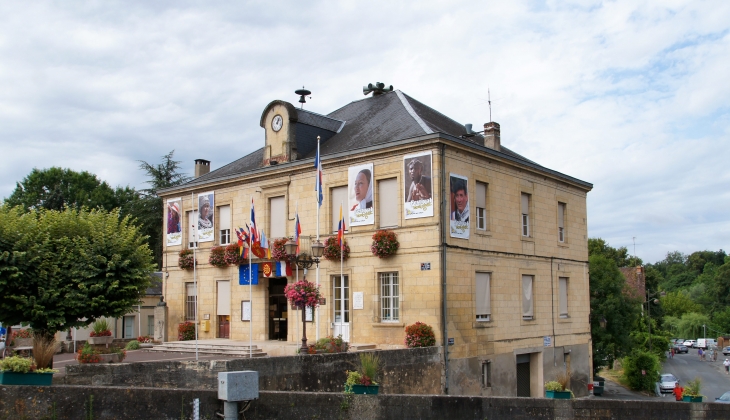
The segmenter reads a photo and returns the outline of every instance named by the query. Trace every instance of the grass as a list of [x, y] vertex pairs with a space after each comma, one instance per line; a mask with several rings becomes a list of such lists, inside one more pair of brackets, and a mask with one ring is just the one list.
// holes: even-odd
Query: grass
[[619, 384], [628, 390], [638, 393], [642, 395], [650, 396], [654, 396], [653, 392], [645, 391], [638, 391], [632, 390], [629, 385], [628, 381], [625, 377], [622, 369], [617, 370], [609, 369], [602, 369], [597, 375], [606, 379]]

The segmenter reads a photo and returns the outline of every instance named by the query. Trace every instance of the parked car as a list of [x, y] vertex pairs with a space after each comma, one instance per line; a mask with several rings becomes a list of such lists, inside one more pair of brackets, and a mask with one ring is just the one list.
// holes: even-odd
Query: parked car
[[720, 397], [718, 398], [715, 398], [715, 402], [717, 403], [730, 404], [730, 391], [726, 392]]
[[702, 338], [697, 340], [697, 346], [698, 348], [707, 349], [716, 346], [716, 340], [714, 339], [708, 339]]
[[688, 353], [688, 347], [683, 344], [676, 344], [673, 346], [675, 353]]
[[694, 340], [685, 340], [683, 344], [688, 347], [691, 348], [697, 347], [696, 346], [696, 341]]
[[680, 338], [676, 338], [678, 339], [672, 339], [672, 344], [683, 344], [685, 340], [686, 339]]
[[722, 351], [723, 355], [728, 356], [726, 355], [730, 355], [730, 346], [726, 346], [728, 347], [724, 347]]
[[672, 374], [661, 374], [659, 383], [660, 393], [671, 393], [679, 382], [677, 378]]

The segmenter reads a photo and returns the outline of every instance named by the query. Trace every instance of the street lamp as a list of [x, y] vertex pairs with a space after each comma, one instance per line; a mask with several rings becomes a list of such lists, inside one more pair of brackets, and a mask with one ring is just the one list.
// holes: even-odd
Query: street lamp
[[[290, 261], [298, 267], [304, 269], [309, 269], [314, 264], [318, 265], [323, 254], [324, 250], [324, 245], [318, 240], [311, 244], [311, 256], [305, 253], [297, 254], [297, 243], [291, 239], [284, 244], [285, 251]], [[302, 320], [303, 328], [302, 345], [300, 350], [300, 354], [307, 354], [308, 349], [307, 345], [306, 326], [306, 305], [302, 305]]]
[[647, 306], [648, 322], [649, 342], [649, 347], [650, 353], [652, 349], [651, 334], [651, 324], [650, 307], [651, 303], [658, 304], [660, 300], [654, 299], [650, 301], [650, 298], [658, 296], [664, 296], [667, 294], [663, 291], [659, 292], [655, 292], [650, 294], [648, 289], [646, 289], [647, 295], [647, 302], [646, 300]]

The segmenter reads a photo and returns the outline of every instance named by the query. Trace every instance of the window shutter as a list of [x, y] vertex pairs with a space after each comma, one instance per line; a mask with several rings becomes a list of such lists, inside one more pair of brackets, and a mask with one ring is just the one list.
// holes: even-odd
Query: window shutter
[[491, 313], [490, 279], [490, 273], [476, 273], [476, 315], [490, 315]]
[[274, 197], [269, 200], [270, 207], [269, 230], [269, 238], [281, 238], [286, 237], [286, 205], [284, 195], [279, 197]]
[[230, 281], [217, 281], [218, 290], [217, 301], [217, 315], [231, 315], [231, 300]]
[[196, 296], [196, 292], [195, 283], [186, 283], [186, 293], [188, 297], [194, 297]]
[[560, 277], [559, 280], [559, 307], [560, 315], [568, 315], [568, 293], [567, 289], [568, 283], [568, 278]]
[[524, 194], [521, 194], [521, 213], [524, 214], [529, 214], [529, 196], [530, 195], [522, 193]]
[[339, 215], [340, 207], [342, 204], [342, 214], [346, 221], [346, 228], [349, 228], [349, 215], [347, 206], [348, 202], [347, 191], [347, 186], [344, 186], [335, 188], [331, 189], [332, 203], [332, 231], [337, 233], [339, 221]]
[[229, 205], [224, 206], [219, 206], [219, 230], [225, 230], [231, 228], [231, 209]]
[[533, 317], [533, 276], [527, 275], [522, 275], [522, 307], [523, 317]]
[[378, 200], [379, 208], [380, 227], [397, 227], [399, 224], [400, 214], [398, 211], [399, 195], [397, 178], [391, 178], [379, 182]]
[[476, 207], [485, 208], [486, 208], [486, 183], [476, 182]]
[[564, 222], [565, 204], [563, 203], [558, 203], [558, 225], [560, 228], [564, 228]]
[[198, 215], [197, 211], [187, 211], [188, 219], [188, 224], [189, 242], [192, 243], [196, 242], [196, 237], [197, 225]]

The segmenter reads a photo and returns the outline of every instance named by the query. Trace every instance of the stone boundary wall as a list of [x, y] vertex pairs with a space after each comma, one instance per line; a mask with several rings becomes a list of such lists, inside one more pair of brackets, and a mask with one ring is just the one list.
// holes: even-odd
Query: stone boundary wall
[[[343, 392], [347, 370], [355, 370], [359, 363], [359, 352], [311, 355], [211, 361], [182, 361], [142, 362], [126, 364], [88, 364], [67, 366], [63, 383], [67, 385], [122, 386], [158, 388], [217, 389], [217, 373], [227, 371], [255, 370], [259, 372], [259, 390], [280, 391]], [[440, 346], [423, 348], [373, 351], [381, 358], [382, 373], [380, 382], [384, 393], [393, 394], [442, 394], [442, 378], [443, 366]]]
[[[247, 419], [338, 419], [369, 420], [442, 419], [446, 418], [504, 420], [552, 419], [571, 420], [606, 419], [678, 420], [693, 419], [717, 420], [730, 418], [730, 405], [711, 403], [687, 403], [668, 401], [622, 401], [593, 398], [569, 400], [556, 400], [540, 398], [481, 397], [426, 395], [383, 395], [373, 396], [355, 395], [347, 396], [341, 393], [289, 392], [277, 392], [261, 391], [259, 399], [253, 402], [245, 414]], [[200, 419], [216, 419], [216, 410], [222, 411], [222, 404], [217, 398], [217, 391], [209, 390], [100, 387], [55, 385], [50, 387], [3, 386], [0, 401], [0, 419], [37, 419], [74, 420], [91, 417], [96, 420], [114, 419], [137, 420], [175, 420], [191, 418], [193, 398], [200, 399]]]

